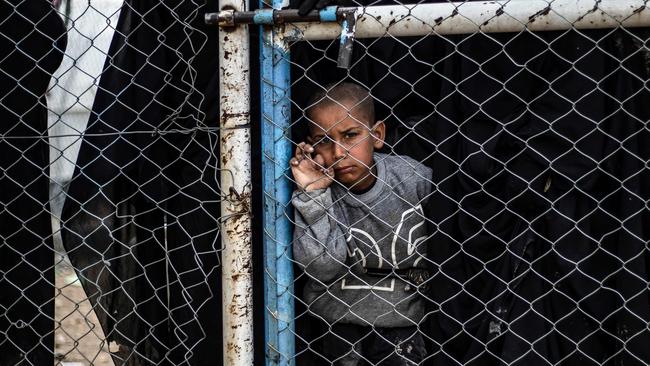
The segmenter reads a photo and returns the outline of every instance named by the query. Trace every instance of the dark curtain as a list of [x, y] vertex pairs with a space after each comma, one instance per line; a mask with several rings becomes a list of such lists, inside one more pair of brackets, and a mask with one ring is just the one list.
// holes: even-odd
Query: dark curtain
[[[646, 81], [650, 75], [650, 54], [645, 47], [650, 32], [646, 30], [616, 30], [452, 36], [436, 36], [408, 39], [359, 40], [355, 45], [355, 56], [351, 70], [336, 70], [336, 42], [304, 42], [293, 47], [295, 114], [299, 119], [307, 98], [318, 86], [345, 79], [368, 86], [375, 98], [380, 117], [389, 123], [388, 150], [426, 162], [434, 171], [434, 190], [427, 214], [433, 236], [429, 250], [433, 273], [429, 298], [430, 316], [418, 327], [430, 344], [430, 365], [554, 364], [581, 365], [595, 364], [650, 364], [649, 342], [650, 300], [648, 289], [648, 239], [649, 157], [647, 120], [650, 116]], [[319, 323], [299, 306], [296, 329], [299, 333], [300, 365], [320, 361], [318, 339], [327, 331], [327, 326], [305, 326]], [[298, 123], [293, 133], [297, 142], [304, 135]], [[300, 297], [300, 281], [295, 290]]]
[[442, 76], [435, 115], [416, 126], [436, 145], [431, 160], [437, 188], [429, 214], [437, 230], [432, 245], [437, 272], [431, 295], [438, 306], [430, 322], [439, 353], [434, 358], [435, 364], [485, 364], [510, 363], [540, 365], [548, 363], [638, 365], [650, 363], [648, 322], [650, 318], [648, 282], [648, 173], [647, 122], [650, 110], [644, 101], [650, 96], [644, 82], [649, 76], [650, 55], [643, 46], [650, 32], [642, 30], [568, 31], [564, 32], [506, 35], [474, 35], [450, 38], [444, 49], [445, 59], [433, 68]]
[[0, 114], [2, 118], [0, 125], [0, 365], [50, 365], [54, 363], [54, 257], [48, 199], [49, 153], [47, 131], [47, 108], [45, 96], [51, 76], [61, 62], [67, 39], [62, 21], [46, 0], [23, 1], [9, 0], [0, 3], [0, 96]]
[[216, 4], [185, 0], [149, 1], [126, 1], [121, 12], [77, 162], [77, 169], [69, 186], [63, 214], [63, 237], [65, 247], [109, 341], [117, 343], [119, 350], [112, 355], [117, 365], [216, 365], [221, 363], [221, 315], [219, 256], [220, 243], [219, 234], [218, 123], [218, 49], [217, 28], [206, 28], [203, 18], [205, 11], [215, 11]]

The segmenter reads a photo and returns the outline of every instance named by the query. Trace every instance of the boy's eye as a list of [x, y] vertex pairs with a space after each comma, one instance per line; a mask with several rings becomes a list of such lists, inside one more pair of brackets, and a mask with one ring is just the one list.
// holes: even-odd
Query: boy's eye
[[350, 139], [355, 137], [359, 134], [356, 132], [348, 132], [345, 134], [345, 138]]
[[318, 146], [330, 144], [329, 143], [333, 141], [328, 137], [323, 137], [319, 139], [314, 143], [314, 146]]

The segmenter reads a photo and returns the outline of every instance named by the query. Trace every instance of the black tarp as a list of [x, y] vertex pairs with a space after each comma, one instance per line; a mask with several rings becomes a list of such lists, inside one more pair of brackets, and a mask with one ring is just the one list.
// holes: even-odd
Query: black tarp
[[[650, 53], [645, 49], [650, 31], [621, 29], [488, 35], [438, 36], [404, 39], [358, 40], [351, 70], [336, 70], [337, 42], [304, 42], [293, 47], [293, 75], [298, 117], [311, 92], [320, 85], [345, 79], [366, 85], [375, 96], [380, 118], [387, 118], [391, 151], [411, 155], [434, 169], [434, 192], [427, 208], [432, 234], [430, 252], [434, 273], [430, 294], [430, 316], [419, 328], [429, 341], [430, 365], [581, 364], [641, 365], [650, 363], [649, 341], [650, 301], [648, 285], [648, 240], [649, 156], [647, 120], [650, 116], [649, 93], [646, 83], [650, 74]], [[300, 307], [296, 328], [299, 334], [300, 365], [321, 361], [317, 339], [328, 330]], [[299, 123], [293, 136], [302, 136]], [[300, 282], [295, 289], [300, 296]]]
[[430, 211], [438, 230], [432, 247], [443, 249], [435, 258], [440, 271], [431, 294], [441, 306], [431, 320], [436, 341], [442, 345], [436, 364], [453, 364], [455, 360], [476, 364], [503, 362], [525, 364], [646, 364], [650, 362], [649, 341], [650, 299], [647, 285], [648, 275], [647, 221], [648, 175], [647, 122], [650, 110], [644, 101], [650, 96], [644, 82], [649, 77], [650, 55], [644, 47], [650, 31], [620, 29], [505, 35], [451, 37], [444, 50], [445, 59], [434, 68], [442, 75], [434, 118], [421, 126], [436, 146], [432, 164], [438, 189]]
[[78, 158], [76, 170], [69, 186], [62, 220], [64, 245], [98, 317], [108, 341], [120, 349], [112, 355], [117, 365], [216, 365], [221, 363], [221, 297], [219, 263], [219, 238], [218, 111], [218, 47], [217, 28], [206, 28], [203, 18], [205, 11], [214, 11], [216, 1], [207, 6], [188, 0], [152, 1], [126, 1], [122, 8]]
[[62, 21], [47, 0], [24, 1], [10, 0], [0, 3], [0, 104], [0, 200], [0, 365], [50, 365], [54, 363], [54, 257], [48, 199], [49, 177], [49, 152], [47, 136], [47, 108], [45, 96], [51, 76], [61, 62], [67, 39]]

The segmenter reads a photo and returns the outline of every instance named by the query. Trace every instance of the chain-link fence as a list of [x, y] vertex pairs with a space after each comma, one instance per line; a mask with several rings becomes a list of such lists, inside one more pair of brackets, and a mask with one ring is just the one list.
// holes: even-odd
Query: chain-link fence
[[[267, 278], [273, 303], [267, 302], [267, 320], [278, 332], [267, 336], [267, 349], [273, 363], [311, 365], [501, 365], [642, 365], [650, 363], [650, 301], [648, 283], [648, 143], [649, 54], [647, 29], [636, 28], [649, 12], [642, 1], [551, 1], [441, 2], [401, 5], [390, 2], [350, 3], [363, 8], [326, 9], [310, 18], [322, 23], [286, 24], [267, 29], [264, 38], [274, 70], [262, 72], [262, 84], [272, 89], [275, 107], [265, 115], [273, 146], [284, 144], [290, 153], [264, 147], [266, 169], [276, 172], [264, 183], [269, 217], [294, 225], [293, 235], [280, 236], [275, 220], [266, 231], [267, 245], [278, 251]], [[282, 62], [291, 65], [291, 82], [282, 83]], [[279, 273], [287, 261], [294, 265], [295, 280], [286, 281], [291, 272]], [[286, 11], [273, 17], [275, 22], [290, 21], [295, 14]], [[289, 180], [291, 197], [276, 187]], [[292, 118], [277, 112], [290, 105]], [[295, 301], [295, 314], [281, 308]]]
[[[228, 286], [234, 305], [220, 300], [223, 250], [246, 250], [252, 236], [264, 239], [266, 359], [267, 364], [474, 365], [498, 364], [629, 365], [649, 363], [650, 309], [648, 278], [648, 148], [643, 139], [648, 138], [650, 55], [647, 43], [650, 12], [643, 0], [585, 0], [437, 1], [406, 5], [394, 1], [343, 4], [301, 17], [292, 11], [229, 19], [263, 22], [259, 66], [261, 97], [262, 207], [250, 205], [251, 184], [225, 188], [223, 177], [238, 182], [249, 162], [229, 150], [220, 158], [220, 144], [248, 133], [245, 112], [222, 113], [221, 123], [236, 122], [221, 130], [218, 105], [247, 104], [219, 96], [219, 71], [232, 74], [238, 68], [224, 62], [249, 49], [237, 43], [218, 56], [219, 30], [204, 26], [204, 14], [219, 9], [215, 1], [41, 1], [7, 0], [0, 2], [0, 108], [3, 118], [0, 140], [0, 365], [222, 365], [222, 342], [237, 352], [250, 352], [251, 338], [234, 343], [222, 333], [222, 312], [250, 313], [251, 287]], [[250, 275], [250, 262], [227, 259], [240, 272], [225, 273], [225, 282]], [[220, 237], [226, 219], [240, 239], [224, 249]], [[266, 226], [252, 231], [246, 217], [254, 209]], [[232, 329], [249, 326], [230, 319]], [[236, 32], [223, 31], [223, 43]]]
[[0, 134], [0, 365], [188, 365], [221, 364], [220, 233], [220, 190], [218, 168], [218, 31], [204, 26], [203, 13], [216, 7], [216, 3], [173, 1], [70, 0], [61, 2], [9, 0], [0, 2], [0, 109], [3, 118]]

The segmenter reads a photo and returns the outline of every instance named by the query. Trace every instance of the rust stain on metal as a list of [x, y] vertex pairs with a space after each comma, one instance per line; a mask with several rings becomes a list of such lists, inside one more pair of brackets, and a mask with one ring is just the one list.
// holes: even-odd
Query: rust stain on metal
[[225, 112], [221, 114], [220, 119], [222, 123], [224, 123], [229, 120], [235, 118], [249, 119], [250, 114], [249, 112], [245, 112], [231, 113]]
[[[589, 14], [597, 12], [599, 10], [598, 7], [601, 2], [601, 0], [596, 0], [596, 2], [591, 10], [590, 10], [586, 13], [580, 16], [575, 22], [579, 22], [583, 20]], [[606, 15], [604, 11], [601, 11], [602, 15]]]
[[530, 16], [529, 17], [528, 19], [530, 23], [532, 23], [539, 17], [548, 15], [550, 13], [551, 7], [550, 5], [547, 5], [545, 8]]
[[230, 140], [234, 134], [235, 133], [231, 131], [229, 132], [228, 132], [222, 136], [222, 142], [225, 143], [229, 141], [227, 140]]
[[251, 196], [251, 192], [249, 188], [251, 186], [247, 185], [241, 193], [237, 191], [234, 187], [230, 187], [228, 199], [235, 207], [239, 207], [240, 208], [233, 213], [240, 214], [248, 214], [252, 211], [250, 210]]
[[[250, 308], [248, 305], [253, 299], [249, 296], [234, 295], [230, 302], [228, 306], [228, 312], [239, 317], [248, 317], [250, 314]], [[234, 324], [230, 324], [230, 328], [234, 330], [248, 326], [244, 323], [238, 322]]]
[[491, 20], [504, 14], [505, 12], [504, 7], [502, 6], [495, 11], [495, 13], [494, 17], [487, 20], [482, 23], [481, 26], [486, 26], [489, 24]]
[[235, 342], [227, 342], [227, 346], [228, 350], [238, 354], [241, 352], [241, 347]]

